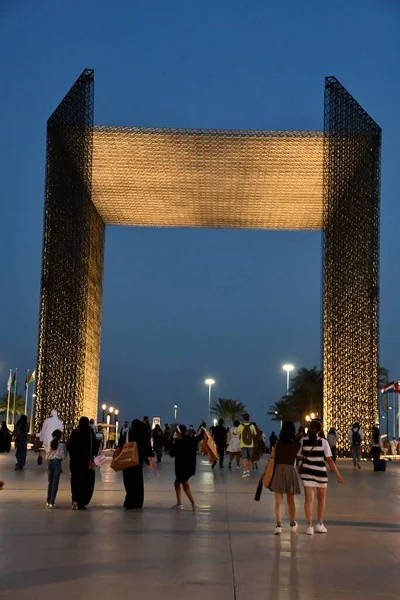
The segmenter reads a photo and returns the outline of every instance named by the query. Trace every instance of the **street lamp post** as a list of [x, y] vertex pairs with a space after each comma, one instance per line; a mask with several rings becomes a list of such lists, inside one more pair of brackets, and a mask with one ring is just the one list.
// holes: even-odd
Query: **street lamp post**
[[178, 406], [176, 402], [174, 405], [174, 420], [176, 426], [177, 423], [177, 416]]
[[209, 378], [205, 380], [205, 384], [208, 385], [208, 424], [210, 424], [211, 420], [211, 391], [212, 385], [216, 384], [215, 383], [215, 380], [211, 378]]
[[282, 367], [283, 370], [286, 371], [286, 396], [288, 396], [290, 384], [290, 372], [294, 370], [295, 367], [291, 364], [284, 364]]
[[118, 420], [119, 410], [117, 409], [115, 409], [115, 443], [117, 447], [118, 441], [118, 432], [119, 424]]

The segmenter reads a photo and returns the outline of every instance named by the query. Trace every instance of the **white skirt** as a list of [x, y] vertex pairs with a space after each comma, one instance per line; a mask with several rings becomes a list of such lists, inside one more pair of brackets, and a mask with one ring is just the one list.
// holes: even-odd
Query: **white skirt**
[[237, 453], [241, 452], [241, 446], [240, 439], [237, 439], [233, 438], [229, 443], [227, 450], [228, 453]]
[[302, 480], [304, 487], [321, 488], [327, 488], [327, 483], [320, 483], [315, 481], [309, 480]]

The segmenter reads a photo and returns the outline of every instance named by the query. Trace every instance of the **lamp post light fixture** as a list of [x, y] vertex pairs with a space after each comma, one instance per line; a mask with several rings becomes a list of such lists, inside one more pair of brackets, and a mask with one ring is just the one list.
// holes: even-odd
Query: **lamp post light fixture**
[[107, 408], [107, 406], [108, 405], [104, 404], [102, 406], [102, 421], [104, 424], [105, 420], [105, 412]]
[[174, 405], [174, 422], [176, 426], [177, 423], [177, 416], [178, 406], [176, 402]]
[[294, 370], [296, 368], [291, 364], [285, 364], [281, 366], [283, 370], [286, 371], [286, 394], [287, 396], [289, 392], [290, 382], [290, 372]]
[[211, 391], [212, 385], [216, 384], [215, 383], [215, 380], [211, 378], [207, 378], [205, 381], [205, 384], [208, 385], [208, 425], [211, 421]]

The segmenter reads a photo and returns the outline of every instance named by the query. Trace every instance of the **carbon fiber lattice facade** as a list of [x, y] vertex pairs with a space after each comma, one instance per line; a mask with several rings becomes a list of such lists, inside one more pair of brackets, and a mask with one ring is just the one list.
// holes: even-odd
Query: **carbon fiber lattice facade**
[[179, 130], [117, 127], [93, 127], [94, 73], [86, 69], [48, 121], [45, 217], [38, 357], [37, 402], [36, 419], [38, 423], [57, 407], [69, 431], [83, 413], [90, 417], [97, 415], [104, 243], [105, 225], [168, 227], [202, 227], [324, 231], [324, 400], [326, 425], [338, 425], [343, 430], [362, 415], [364, 423], [373, 423], [376, 411], [379, 191], [380, 151], [380, 129], [333, 77], [326, 80], [325, 132]]

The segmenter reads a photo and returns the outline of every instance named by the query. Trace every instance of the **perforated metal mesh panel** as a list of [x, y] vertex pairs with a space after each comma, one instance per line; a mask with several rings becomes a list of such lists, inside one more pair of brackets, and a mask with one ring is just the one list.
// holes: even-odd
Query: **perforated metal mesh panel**
[[379, 201], [381, 130], [334, 77], [326, 80], [324, 133], [305, 131], [296, 132], [181, 130], [93, 126], [93, 72], [86, 69], [48, 121], [45, 214], [38, 353], [36, 422], [43, 420], [53, 407], [58, 410], [69, 432], [83, 413], [90, 417], [97, 414], [104, 242], [104, 224], [165, 227], [208, 227], [254, 229], [323, 230], [324, 290], [323, 296], [324, 416], [325, 427], [334, 426], [343, 432], [357, 419], [369, 434], [376, 415], [378, 336]]
[[104, 225], [91, 200], [92, 153], [93, 137], [93, 97], [94, 87], [93, 72], [86, 69], [48, 121], [45, 212], [37, 371], [37, 398], [36, 419], [37, 425], [50, 414], [51, 409], [56, 408], [68, 431], [75, 425], [82, 414], [96, 418], [97, 408], [100, 341], [101, 297], [103, 269]]
[[323, 136], [322, 132], [302, 131], [295, 132], [182, 130], [105, 127], [96, 127], [94, 133], [93, 176], [93, 201], [106, 224], [163, 227], [202, 227], [247, 229], [318, 230], [322, 228], [323, 197], [322, 188], [323, 160]]
[[[331, 77], [326, 79], [325, 102], [324, 205], [323, 261], [324, 266], [323, 323], [324, 415], [326, 428], [333, 426], [345, 434], [355, 422], [359, 422], [369, 438], [377, 416], [378, 314], [380, 158], [381, 140], [381, 130], [369, 116], [335, 78]], [[338, 444], [342, 453], [349, 447], [348, 442], [343, 439]]]

